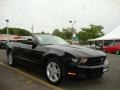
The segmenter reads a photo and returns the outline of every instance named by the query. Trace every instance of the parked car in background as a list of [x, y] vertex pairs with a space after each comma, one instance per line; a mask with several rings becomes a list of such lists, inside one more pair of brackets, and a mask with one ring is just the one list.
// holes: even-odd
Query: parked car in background
[[103, 47], [102, 48], [104, 52], [109, 53], [120, 54], [120, 40], [108, 40], [106, 41], [105, 42], [105, 43]]
[[111, 46], [103, 46], [103, 51], [107, 53], [111, 53], [120, 54], [120, 43], [119, 45]]
[[9, 42], [7, 45], [7, 56], [8, 64], [12, 66], [17, 64], [15, 63], [18, 62], [27, 66], [33, 67], [35, 69], [41, 71], [43, 71], [48, 81], [53, 84], [59, 84], [64, 81], [69, 76], [73, 77], [77, 77], [81, 75], [81, 74], [87, 76], [85, 77], [94, 78], [99, 78], [103, 76], [103, 73], [107, 71], [108, 66], [108, 62], [106, 58], [106, 54], [102, 52], [88, 48], [76, 45], [71, 45], [63, 39], [56, 36], [50, 35], [35, 35], [34, 34], [33, 39], [29, 39], [17, 42]]
[[5, 40], [0, 40], [0, 48], [5, 48], [6, 46], [7, 41]]

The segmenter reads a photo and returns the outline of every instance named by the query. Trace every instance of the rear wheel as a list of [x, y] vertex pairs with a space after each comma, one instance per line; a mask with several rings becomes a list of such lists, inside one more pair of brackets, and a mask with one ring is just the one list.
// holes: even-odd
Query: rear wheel
[[116, 50], [116, 54], [119, 55], [120, 54], [120, 50]]
[[60, 83], [65, 81], [66, 75], [65, 68], [64, 70], [64, 66], [57, 58], [53, 58], [49, 60], [46, 65], [46, 76], [49, 82], [55, 85], [61, 84]]
[[13, 56], [13, 52], [11, 51], [9, 52], [7, 57], [8, 65], [13, 66], [15, 65], [14, 57]]

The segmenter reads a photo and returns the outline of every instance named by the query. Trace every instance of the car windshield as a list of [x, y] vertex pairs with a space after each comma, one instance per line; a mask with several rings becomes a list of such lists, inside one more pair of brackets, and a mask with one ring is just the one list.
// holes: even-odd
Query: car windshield
[[41, 36], [37, 36], [37, 37], [39, 40], [41, 44], [48, 45], [57, 45], [55, 44], [59, 45], [70, 44], [61, 38], [56, 36], [48, 35], [39, 35]]

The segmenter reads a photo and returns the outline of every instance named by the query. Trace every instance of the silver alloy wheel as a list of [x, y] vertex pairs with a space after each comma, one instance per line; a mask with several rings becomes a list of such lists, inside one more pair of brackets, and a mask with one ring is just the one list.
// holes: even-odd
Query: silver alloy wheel
[[58, 64], [54, 62], [49, 62], [47, 66], [46, 71], [48, 79], [52, 82], [57, 82], [60, 78], [60, 68]]
[[11, 65], [12, 65], [13, 61], [13, 58], [12, 53], [9, 53], [8, 58], [8, 64]]

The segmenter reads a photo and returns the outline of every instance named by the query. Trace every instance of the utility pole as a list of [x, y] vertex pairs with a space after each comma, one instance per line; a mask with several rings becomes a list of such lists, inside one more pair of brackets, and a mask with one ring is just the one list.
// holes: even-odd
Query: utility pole
[[32, 35], [34, 33], [33, 30], [34, 30], [33, 23], [31, 28], [32, 32]]
[[9, 19], [6, 19], [7, 27], [7, 41], [9, 41], [9, 28], [8, 27], [9, 23]]
[[[70, 20], [69, 22], [71, 25], [72, 31], [74, 28], [74, 24], [77, 22], [75, 21]], [[75, 34], [76, 35], [74, 31], [72, 34], [72, 45], [73, 43], [73, 35]]]
[[75, 21], [70, 20], [69, 23], [71, 24], [72, 28], [73, 30], [74, 28], [74, 24], [77, 22]]

